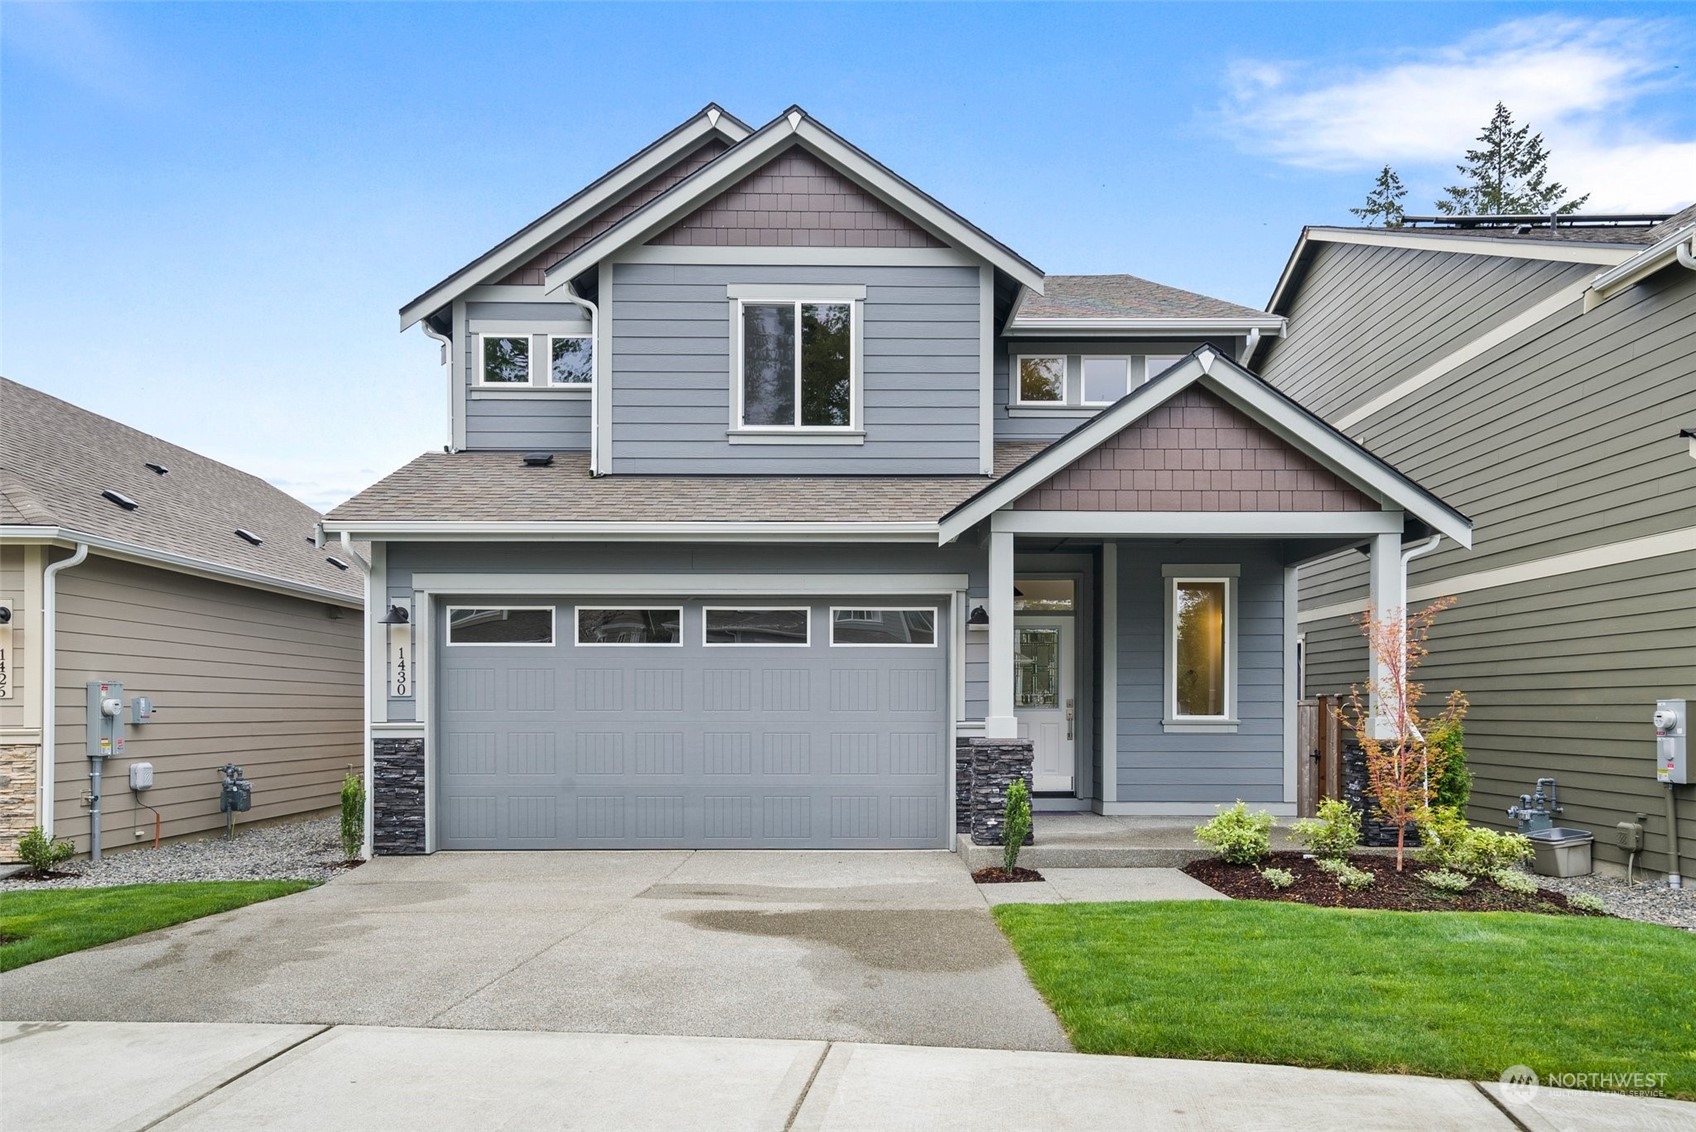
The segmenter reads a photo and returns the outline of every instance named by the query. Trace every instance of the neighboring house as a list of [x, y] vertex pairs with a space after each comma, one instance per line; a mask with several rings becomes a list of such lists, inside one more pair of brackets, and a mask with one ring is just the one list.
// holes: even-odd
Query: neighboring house
[[[1446, 594], [1457, 601], [1438, 621], [1424, 675], [1430, 694], [1461, 688], [1471, 699], [1466, 748], [1476, 777], [1470, 817], [1510, 827], [1505, 811], [1543, 775], [1557, 778], [1565, 824], [1595, 831], [1598, 857], [1624, 864], [1613, 827], [1647, 814], [1647, 866], [1666, 867], [1665, 789], [1656, 785], [1652, 715], [1659, 698], [1696, 698], [1696, 459], [1683, 431], [1696, 423], [1696, 209], [1668, 218], [1528, 218], [1507, 221], [1430, 219], [1403, 229], [1310, 228], [1304, 232], [1268, 306], [1290, 320], [1285, 337], [1262, 343], [1255, 358], [1267, 380], [1460, 506], [1477, 524], [1473, 552], [1442, 550], [1413, 562], [1409, 594], [1416, 608]], [[1364, 676], [1365, 646], [1348, 618], [1364, 605], [1366, 565], [1352, 554], [1301, 571], [1307, 693], [1339, 693]], [[1680, 831], [1687, 865], [1696, 846], [1696, 795], [1682, 786]]]
[[426, 454], [326, 516], [325, 530], [373, 542], [371, 731], [374, 851], [591, 847], [950, 847], [956, 831], [956, 750], [1028, 737], [1039, 806], [1127, 814], [1200, 814], [1235, 799], [1292, 814], [1296, 787], [1294, 564], [1345, 547], [1370, 546], [1382, 605], [1399, 606], [1403, 535], [1470, 538], [1465, 518], [1237, 364], [1282, 318], [1127, 276], [1049, 276], [795, 107], [755, 131], [711, 106], [401, 309], [443, 345], [453, 404], [450, 451]]
[[[254, 477], [23, 385], [0, 378], [0, 608], [0, 655], [6, 678], [0, 697], [0, 859], [13, 856], [16, 838], [37, 823], [89, 850], [88, 681], [117, 681], [123, 685], [123, 750], [103, 760], [102, 841], [106, 850], [153, 842], [156, 809], [165, 838], [223, 828], [218, 767], [234, 761], [254, 785], [248, 822], [334, 806], [343, 774], [360, 766], [363, 580], [354, 565], [313, 546], [314, 510]], [[128, 787], [129, 765], [151, 763], [154, 785], [136, 795]], [[132, 700], [149, 698], [157, 711], [148, 722], [132, 722]]]

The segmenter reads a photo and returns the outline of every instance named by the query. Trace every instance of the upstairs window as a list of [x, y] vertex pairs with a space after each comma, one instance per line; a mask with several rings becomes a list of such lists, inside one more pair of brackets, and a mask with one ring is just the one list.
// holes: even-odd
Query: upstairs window
[[528, 336], [482, 335], [481, 340], [481, 358], [480, 381], [486, 385], [530, 384], [530, 340]]
[[1018, 379], [1018, 403], [1061, 404], [1066, 401], [1066, 357], [1062, 355], [1047, 356], [1021, 356], [1016, 358]]
[[593, 381], [593, 338], [586, 335], [552, 335], [550, 339], [550, 382], [555, 385], [586, 385]]
[[1092, 405], [1110, 404], [1119, 400], [1128, 392], [1131, 384], [1132, 359], [1128, 357], [1099, 357], [1087, 356], [1082, 359], [1083, 389], [1083, 403]]
[[854, 425], [854, 304], [850, 302], [784, 301], [743, 301], [740, 310], [741, 353], [740, 426], [747, 429], [851, 429]]
[[593, 381], [593, 337], [585, 334], [504, 334], [484, 333], [479, 335], [479, 353], [478, 384], [488, 387], [587, 388]]

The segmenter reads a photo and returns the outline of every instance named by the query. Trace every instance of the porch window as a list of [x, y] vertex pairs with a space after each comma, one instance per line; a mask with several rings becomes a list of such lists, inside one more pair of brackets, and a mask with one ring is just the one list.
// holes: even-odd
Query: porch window
[[1167, 663], [1168, 722], [1224, 723], [1233, 720], [1234, 577], [1173, 576], [1169, 578]]
[[1018, 387], [1016, 400], [1021, 403], [1056, 404], [1066, 401], [1066, 357], [1062, 355], [1048, 356], [1019, 356], [1015, 358]]
[[851, 429], [854, 423], [854, 304], [850, 302], [745, 302], [741, 306], [741, 428], [786, 428]]

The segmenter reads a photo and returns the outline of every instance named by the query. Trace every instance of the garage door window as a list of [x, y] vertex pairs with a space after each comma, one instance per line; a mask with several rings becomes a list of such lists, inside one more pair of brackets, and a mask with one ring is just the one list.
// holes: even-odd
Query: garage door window
[[504, 646], [545, 646], [554, 644], [554, 609], [550, 607], [448, 607], [448, 645], [455, 646], [495, 645]]
[[831, 645], [841, 647], [934, 647], [936, 643], [936, 612], [934, 608], [888, 608], [866, 609], [832, 608]]
[[704, 644], [708, 646], [785, 646], [804, 647], [809, 644], [809, 610], [805, 608], [722, 608], [706, 607], [703, 612]]
[[578, 607], [577, 612], [577, 640], [579, 645], [591, 646], [612, 645], [680, 645], [681, 610], [676, 607]]

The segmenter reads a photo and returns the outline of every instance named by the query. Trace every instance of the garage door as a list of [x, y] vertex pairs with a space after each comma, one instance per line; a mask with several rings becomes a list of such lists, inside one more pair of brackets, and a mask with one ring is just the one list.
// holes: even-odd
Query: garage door
[[950, 787], [946, 604], [940, 598], [675, 600], [466, 598], [438, 601], [437, 841], [443, 849], [638, 848], [934, 848], [948, 844]]

